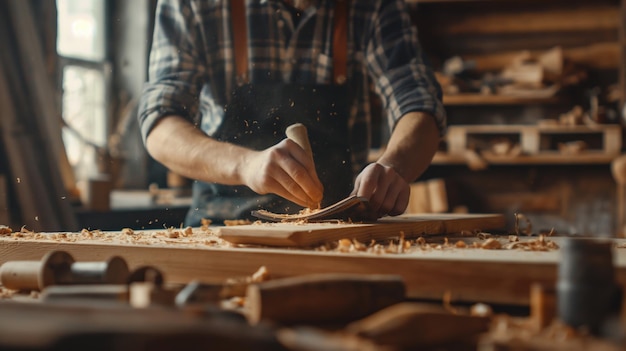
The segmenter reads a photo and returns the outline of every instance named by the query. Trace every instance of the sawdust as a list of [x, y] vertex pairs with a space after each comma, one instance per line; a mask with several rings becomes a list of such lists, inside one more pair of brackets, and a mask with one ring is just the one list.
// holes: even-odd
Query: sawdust
[[3, 299], [9, 299], [11, 298], [18, 293], [18, 291], [5, 288], [1, 286], [0, 287], [0, 300]]
[[402, 254], [423, 251], [466, 250], [472, 249], [493, 250], [549, 251], [558, 250], [559, 246], [554, 241], [549, 239], [544, 235], [540, 235], [534, 239], [526, 239], [522, 241], [516, 236], [507, 236], [501, 237], [481, 232], [473, 238], [469, 238], [452, 242], [445, 236], [442, 243], [442, 237], [420, 237], [412, 240], [406, 239], [403, 232], [396, 238], [390, 239], [384, 242], [371, 241], [368, 245], [355, 239], [344, 238], [333, 243], [328, 243], [315, 248], [315, 251], [349, 253], [357, 253], [361, 252], [375, 254]]
[[153, 230], [139, 231], [128, 228], [124, 228], [120, 231], [107, 231], [83, 229], [79, 232], [67, 233], [39, 233], [31, 231], [23, 227], [19, 232], [15, 232], [4, 236], [15, 240], [30, 241], [41, 241], [75, 243], [100, 243], [123, 244], [148, 245], [178, 245], [188, 247], [232, 247], [232, 244], [220, 238], [216, 235], [215, 231], [208, 227], [203, 226], [198, 228], [189, 227], [176, 229], [177, 228], [169, 228], [162, 230]]
[[246, 219], [238, 219], [234, 220], [224, 220], [224, 225], [226, 226], [230, 226], [249, 225], [253, 223], [250, 220]]

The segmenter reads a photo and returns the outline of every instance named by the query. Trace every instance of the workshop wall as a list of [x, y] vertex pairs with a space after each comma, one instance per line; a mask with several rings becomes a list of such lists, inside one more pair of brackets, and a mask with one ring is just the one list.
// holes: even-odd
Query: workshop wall
[[[550, 1], [516, 0], [503, 2], [489, 1], [432, 1], [411, 1], [411, 13], [423, 46], [436, 69], [445, 91], [444, 103], [448, 112], [450, 126], [474, 125], [488, 129], [498, 125], [538, 125], [548, 119], [556, 124], [570, 117], [574, 107], [578, 106], [601, 126], [623, 123], [620, 110], [625, 98], [620, 77], [624, 63], [620, 49], [622, 25], [619, 0], [582, 1]], [[537, 230], [555, 230], [564, 233], [610, 236], [616, 233], [616, 186], [610, 171], [610, 162], [617, 154], [600, 153], [584, 161], [577, 155], [563, 155], [551, 162], [540, 156], [523, 155], [524, 161], [516, 161], [515, 155], [505, 155], [501, 158], [487, 158], [485, 169], [471, 171], [463, 159], [446, 152], [450, 139], [442, 144], [440, 154], [423, 179], [440, 177], [446, 180], [450, 206], [477, 212], [495, 212], [508, 214], [510, 228], [516, 212], [528, 215]], [[521, 57], [535, 58], [556, 49], [562, 55], [563, 75], [555, 79], [543, 75], [542, 89], [555, 82], [561, 85], [556, 94], [547, 96], [537, 94], [499, 96], [494, 90], [487, 94], [485, 81], [499, 77]], [[602, 148], [602, 139], [607, 134], [587, 135], [570, 135], [566, 133], [553, 140], [541, 137], [541, 147], [557, 153], [559, 144], [581, 139], [587, 149]], [[473, 140], [467, 146], [480, 157], [488, 153], [494, 139]], [[451, 79], [445, 75], [451, 60], [456, 55], [467, 69]], [[596, 102], [599, 106], [600, 115], [594, 107]], [[512, 134], [496, 135], [511, 138]], [[512, 144], [521, 142], [513, 137]], [[478, 80], [482, 85], [471, 85]]]

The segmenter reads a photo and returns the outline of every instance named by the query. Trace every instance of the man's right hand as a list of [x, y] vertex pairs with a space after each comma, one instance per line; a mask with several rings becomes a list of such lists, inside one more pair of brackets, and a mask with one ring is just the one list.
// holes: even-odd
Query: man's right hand
[[315, 208], [323, 198], [323, 186], [317, 175], [314, 164], [308, 154], [300, 146], [290, 139], [285, 139], [275, 145], [262, 151], [253, 151], [248, 154], [241, 169], [241, 176], [243, 183], [259, 194], [273, 193], [304, 207]]

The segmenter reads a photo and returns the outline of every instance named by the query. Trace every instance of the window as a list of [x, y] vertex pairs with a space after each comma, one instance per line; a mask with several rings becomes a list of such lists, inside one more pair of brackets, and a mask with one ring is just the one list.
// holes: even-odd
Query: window
[[97, 173], [97, 149], [106, 147], [108, 120], [108, 96], [110, 81], [110, 63], [107, 57], [107, 32], [106, 28], [107, 0], [57, 0], [58, 22], [57, 51], [60, 57], [62, 90], [62, 114], [66, 125], [63, 130], [63, 137], [69, 160], [79, 180], [87, 178]]

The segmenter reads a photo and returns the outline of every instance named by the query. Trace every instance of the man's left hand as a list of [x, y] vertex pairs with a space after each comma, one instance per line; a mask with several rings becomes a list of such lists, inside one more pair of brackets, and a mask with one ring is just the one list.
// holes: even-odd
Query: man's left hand
[[408, 205], [410, 192], [410, 187], [406, 180], [393, 168], [379, 163], [371, 163], [357, 176], [352, 194], [369, 199], [369, 216], [378, 218], [387, 215], [395, 216], [404, 213]]

